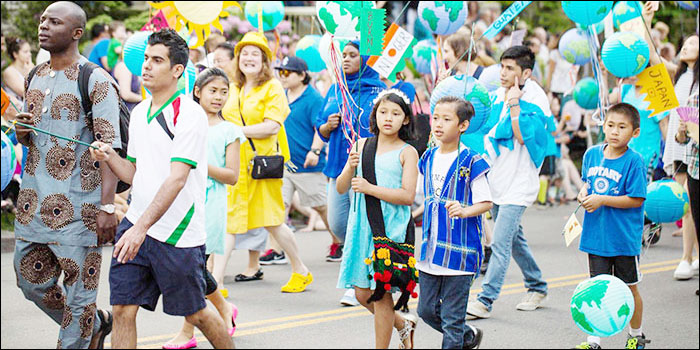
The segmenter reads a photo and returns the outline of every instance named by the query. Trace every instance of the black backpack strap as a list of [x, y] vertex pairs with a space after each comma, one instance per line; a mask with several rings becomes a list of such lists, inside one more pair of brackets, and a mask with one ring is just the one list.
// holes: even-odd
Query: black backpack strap
[[90, 124], [92, 121], [92, 103], [90, 99], [89, 92], [89, 83], [90, 77], [93, 72], [98, 66], [91, 62], [87, 62], [79, 69], [78, 83], [79, 91], [81, 99], [81, 104], [84, 111], [86, 115], [86, 118], [90, 118]]
[[[373, 196], [366, 194], [364, 195], [366, 203], [368, 220], [374, 237], [381, 237], [385, 236], [385, 225], [380, 200]], [[363, 148], [362, 157], [362, 173], [364, 178], [372, 185], [377, 185], [375, 167], [375, 158], [378, 141], [378, 137], [377, 136], [367, 139]]]
[[478, 79], [481, 75], [483, 73], [484, 67], [479, 65], [476, 69], [473, 75], [473, 78]]
[[[28, 90], [29, 87], [33, 78], [38, 70], [43, 64], [39, 64], [32, 68], [28, 74], [26, 80], [27, 83], [25, 87], [25, 90]], [[28, 91], [25, 91], [25, 95], [26, 93]]]

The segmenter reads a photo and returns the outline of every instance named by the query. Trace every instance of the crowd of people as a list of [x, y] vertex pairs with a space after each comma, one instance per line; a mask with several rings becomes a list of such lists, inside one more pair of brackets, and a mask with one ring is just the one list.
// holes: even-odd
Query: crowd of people
[[[315, 278], [302, 259], [294, 231], [327, 230], [329, 235], [328, 263], [340, 262], [337, 287], [343, 291], [341, 305], [362, 305], [374, 314], [376, 347], [388, 348], [394, 327], [404, 348], [412, 348], [417, 317], [400, 311], [410, 294], [419, 299], [418, 316], [443, 335], [442, 348], [477, 348], [485, 334], [472, 322], [491, 317], [512, 257], [521, 269], [527, 291], [516, 309], [534, 312], [547, 298], [548, 286], [526, 240], [521, 220], [528, 206], [543, 209], [577, 200], [586, 211], [580, 249], [588, 254], [591, 276], [613, 274], [631, 287], [636, 307], [630, 326], [627, 348], [643, 348], [648, 341], [642, 331], [642, 300], [636, 285], [642, 280], [638, 262], [642, 245], [657, 242], [661, 226], [644, 219], [643, 205], [648, 182], [669, 176], [687, 189], [691, 207], [672, 236], [683, 236], [682, 260], [672, 276], [682, 281], [697, 275], [698, 165], [698, 141], [688, 137], [688, 128], [675, 111], [654, 115], [642, 104], [634, 77], [617, 81], [603, 69], [602, 88], [609, 92], [610, 107], [604, 111], [585, 110], [571, 96], [576, 82], [592, 72], [590, 67], [571, 64], [558, 51], [559, 34], [517, 23], [529, 33], [521, 43], [514, 43], [511, 28], [472, 44], [498, 16], [499, 9], [471, 1], [467, 25], [440, 40], [443, 64], [435, 75], [414, 76], [407, 68], [394, 84], [370, 68], [357, 40], [348, 42], [342, 50], [343, 82], [333, 81], [328, 72], [310, 73], [306, 61], [293, 55], [276, 57], [275, 42], [254, 30], [234, 44], [214, 33], [201, 49], [191, 49], [174, 30], [163, 29], [149, 36], [141, 76], [133, 75], [123, 61], [123, 46], [131, 34], [120, 21], [93, 25], [82, 55], [77, 48], [88, 20], [82, 9], [69, 1], [49, 5], [38, 20], [39, 47], [49, 55], [34, 64], [29, 42], [3, 34], [2, 88], [14, 106], [3, 113], [2, 128], [14, 143], [18, 161], [13, 182], [2, 192], [2, 211], [15, 214], [15, 269], [20, 290], [60, 326], [58, 348], [99, 348], [110, 333], [113, 348], [135, 348], [139, 307], [153, 311], [162, 295], [164, 313], [185, 317], [183, 328], [163, 349], [195, 348], [194, 326], [201, 330], [215, 348], [232, 348], [238, 310], [223, 284], [232, 250], [248, 250], [248, 267], [234, 276], [237, 283], [264, 279], [263, 265], [290, 265], [290, 278], [279, 290], [284, 293], [303, 293]], [[650, 65], [664, 63], [673, 79], [680, 106], [698, 107], [698, 33], [689, 34], [677, 48], [668, 42], [669, 26], [657, 20], [646, 39], [661, 52], [650, 54]], [[500, 87], [492, 93], [492, 113], [484, 128], [470, 130], [474, 107], [461, 97], [442, 97], [430, 113], [430, 92], [451, 75], [480, 76], [487, 67], [499, 64]], [[109, 279], [111, 311], [96, 308], [102, 247], [114, 243]], [[192, 94], [183, 94], [177, 83], [189, 61], [196, 63], [197, 75]], [[478, 275], [484, 275], [477, 301], [467, 303], [470, 288]], [[293, 210], [309, 218], [307, 228], [294, 228], [289, 218]], [[84, 87], [80, 77], [89, 61], [97, 66]], [[654, 7], [646, 3], [643, 13], [646, 24], [654, 22]], [[600, 348], [601, 338], [589, 337], [580, 347]], [[124, 129], [122, 102], [128, 111], [128, 130]], [[13, 121], [50, 131], [38, 133]], [[396, 302], [391, 293], [403, 293]]]

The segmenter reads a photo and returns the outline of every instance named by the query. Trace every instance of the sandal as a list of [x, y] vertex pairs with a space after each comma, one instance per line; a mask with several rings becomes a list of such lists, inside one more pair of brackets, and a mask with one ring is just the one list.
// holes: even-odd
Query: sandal
[[408, 339], [410, 339], [410, 346], [408, 349], [413, 349], [414, 345], [413, 338], [416, 326], [417, 326], [417, 320], [416, 316], [408, 313], [401, 314], [404, 318], [404, 327], [398, 331], [400, 338], [399, 349], [406, 349], [405, 343], [404, 342]]
[[100, 334], [97, 345], [97, 349], [104, 349], [104, 343], [106, 336], [110, 334], [112, 330], [113, 324], [113, 316], [111, 312], [107, 310], [107, 317], [106, 321], [103, 314], [103, 310], [98, 310], [97, 315], [99, 318], [101, 323], [98, 332]]
[[238, 282], [244, 282], [249, 281], [262, 280], [264, 274], [260, 268], [253, 276], [248, 276], [243, 274], [239, 274], [235, 276], [235, 281]]

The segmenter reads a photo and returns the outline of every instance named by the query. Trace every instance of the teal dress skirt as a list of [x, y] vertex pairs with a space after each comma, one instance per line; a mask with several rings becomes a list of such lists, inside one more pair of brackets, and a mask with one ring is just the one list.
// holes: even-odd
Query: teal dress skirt
[[[371, 277], [374, 273], [373, 266], [365, 263], [366, 258], [371, 258], [374, 250], [373, 241], [373, 236], [367, 216], [366, 204], [364, 194], [355, 193], [351, 200], [346, 239], [343, 251], [343, 259], [341, 265], [337, 287], [341, 289], [349, 289], [353, 287], [375, 289], [376, 283]], [[375, 156], [377, 186], [385, 188], [394, 189], [401, 188], [403, 169], [400, 159], [400, 153], [409, 145], [407, 144], [399, 149]], [[386, 231], [386, 236], [394, 241], [401, 242], [405, 240], [407, 228], [411, 217], [410, 206], [392, 204], [380, 200]], [[358, 166], [358, 176], [362, 176], [362, 160]]]

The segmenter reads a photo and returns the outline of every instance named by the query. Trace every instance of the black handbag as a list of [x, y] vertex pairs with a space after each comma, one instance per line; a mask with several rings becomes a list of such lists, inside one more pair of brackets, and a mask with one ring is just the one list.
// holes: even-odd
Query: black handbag
[[[279, 179], [283, 178], [284, 170], [284, 158], [282, 155], [262, 156], [257, 155], [257, 151], [251, 138], [247, 138], [255, 155], [251, 162], [252, 167], [251, 174], [252, 178], [257, 180], [266, 179]], [[239, 106], [239, 112], [243, 125], [246, 126], [245, 120], [242, 115], [242, 110], [240, 104], [240, 97], [238, 102]], [[277, 150], [279, 153], [279, 143], [277, 143]]]

